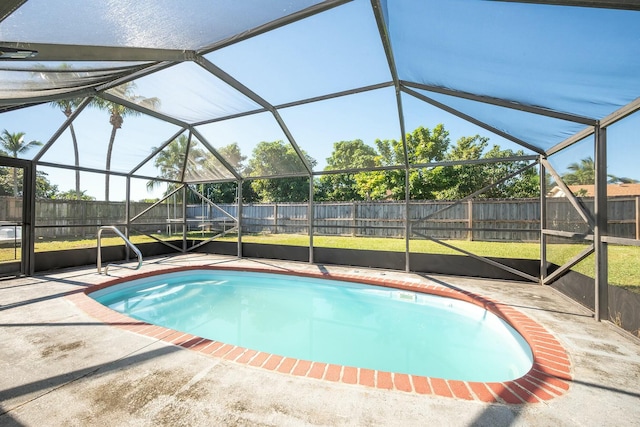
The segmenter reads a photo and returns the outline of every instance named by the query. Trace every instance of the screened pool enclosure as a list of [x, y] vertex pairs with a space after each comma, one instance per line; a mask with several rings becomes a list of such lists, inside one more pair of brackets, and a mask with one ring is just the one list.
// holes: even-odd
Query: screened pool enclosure
[[[592, 309], [597, 319], [612, 319], [632, 332], [640, 328], [639, 310], [618, 308], [638, 298], [640, 286], [640, 174], [636, 163], [640, 155], [640, 3], [633, 1], [330, 0], [216, 1], [83, 1], [7, 0], [0, 7], [0, 240], [3, 272], [29, 274], [46, 269], [96, 263], [96, 233], [100, 226], [116, 226], [147, 255], [194, 251], [440, 273], [524, 280], [556, 287]], [[120, 239], [104, 253], [111, 260], [126, 259], [128, 254]]]

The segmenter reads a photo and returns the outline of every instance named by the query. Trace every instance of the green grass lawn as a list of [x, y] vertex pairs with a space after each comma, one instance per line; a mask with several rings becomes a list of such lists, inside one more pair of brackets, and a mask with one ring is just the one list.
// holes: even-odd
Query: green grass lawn
[[[640, 292], [640, 247], [609, 245], [609, 284], [625, 287]], [[540, 259], [540, 245], [536, 242], [500, 242], [468, 241], [464, 240], [454, 241], [448, 240], [447, 243], [479, 256], [502, 258], [531, 259]], [[329, 236], [314, 236], [314, 247], [323, 247], [405, 252], [405, 239]], [[301, 235], [273, 234], [243, 236], [242, 242], [285, 245], [309, 246], [309, 236]], [[582, 251], [587, 246], [575, 244], [549, 244], [547, 251], [547, 257], [550, 262], [561, 265]], [[410, 240], [410, 252], [423, 253], [462, 255], [462, 253], [428, 240]], [[594, 261], [595, 256], [591, 255], [572, 268], [573, 270], [593, 278], [595, 274]], [[228, 237], [220, 240], [235, 241], [235, 237]]]
[[[609, 245], [609, 284], [620, 286], [640, 292], [640, 247]], [[461, 241], [445, 241], [449, 244], [479, 256], [502, 258], [540, 259], [540, 250], [538, 242], [492, 242], [459, 240]], [[343, 236], [314, 236], [314, 247], [322, 247], [405, 252], [405, 240], [396, 238], [353, 237]], [[242, 242], [282, 245], [309, 246], [309, 237], [305, 235], [280, 234], [243, 235]], [[95, 239], [75, 239], [37, 242], [35, 248], [36, 252], [43, 252], [79, 248], [96, 248], [97, 244]], [[583, 250], [587, 246], [575, 244], [549, 244], [547, 250], [547, 256], [550, 262], [561, 265]], [[423, 253], [463, 255], [456, 251], [429, 240], [410, 240], [410, 252]], [[594, 256], [590, 255], [572, 269], [590, 277], [594, 277]], [[10, 261], [15, 259], [14, 248], [0, 248], [0, 261]], [[122, 240], [117, 236], [101, 238], [103, 246], [122, 245]], [[147, 236], [131, 236], [131, 240], [134, 244], [155, 241]], [[189, 238], [200, 239], [210, 237], [199, 232], [190, 234]], [[235, 241], [237, 236], [230, 236], [219, 239], [225, 241]], [[168, 236], [156, 236], [161, 239]], [[20, 256], [19, 247], [16, 255]]]

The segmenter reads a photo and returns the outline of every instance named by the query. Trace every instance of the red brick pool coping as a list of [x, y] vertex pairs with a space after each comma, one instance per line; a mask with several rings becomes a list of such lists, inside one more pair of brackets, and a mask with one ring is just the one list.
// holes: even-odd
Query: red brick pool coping
[[[276, 268], [238, 268], [214, 266], [187, 266], [156, 271], [117, 279], [87, 288], [84, 292], [76, 292], [66, 295], [74, 304], [90, 315], [107, 324], [205, 354], [242, 364], [291, 375], [347, 384], [356, 384], [374, 388], [492, 403], [521, 404], [539, 403], [562, 395], [568, 391], [572, 378], [570, 360], [564, 348], [543, 326], [512, 307], [473, 293], [432, 283], [421, 283], [352, 274], [322, 273], [283, 270]], [[109, 286], [149, 276], [193, 269], [230, 270], [240, 270], [325, 278], [383, 286], [453, 298], [480, 306], [505, 320], [521, 334], [530, 345], [533, 355], [533, 366], [527, 374], [515, 380], [502, 382], [477, 382], [443, 379], [300, 360], [241, 347], [195, 336], [133, 319], [106, 307], [91, 298], [87, 294]]]

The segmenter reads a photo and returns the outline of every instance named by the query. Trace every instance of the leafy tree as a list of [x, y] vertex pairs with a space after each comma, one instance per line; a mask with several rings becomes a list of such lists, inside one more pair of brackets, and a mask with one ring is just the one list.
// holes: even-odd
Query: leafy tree
[[[282, 141], [266, 142], [262, 141], [254, 149], [246, 171], [249, 176], [266, 176], [290, 173], [300, 173], [302, 162], [291, 145]], [[308, 200], [309, 188], [309, 177], [293, 177], [292, 178], [264, 179], [258, 179], [251, 181], [251, 186], [260, 201], [269, 202], [304, 201]], [[305, 153], [303, 153], [310, 164], [315, 165], [316, 161]]]
[[53, 198], [58, 192], [58, 186], [51, 184], [47, 177], [47, 173], [40, 171], [36, 171], [36, 198]]
[[[40, 171], [36, 171], [36, 198], [53, 198], [58, 193], [58, 189], [57, 185], [52, 185], [47, 178], [47, 173]], [[10, 168], [2, 167], [4, 168], [0, 168], [0, 196], [15, 196], [13, 185], [14, 181], [12, 175], [9, 171]], [[23, 169], [17, 169], [16, 176], [18, 183], [23, 180]], [[18, 188], [18, 197], [22, 197], [22, 192]]]
[[[407, 159], [410, 165], [426, 164], [444, 159], [450, 142], [449, 135], [444, 126], [440, 124], [432, 129], [421, 127], [406, 135], [407, 151]], [[391, 198], [395, 200], [405, 200], [405, 183], [406, 179], [404, 170], [391, 170], [389, 171], [377, 171], [359, 174], [355, 177], [358, 187], [358, 193], [366, 199], [380, 199]], [[429, 199], [434, 198], [434, 194], [442, 188], [442, 182], [439, 177], [440, 169], [416, 168], [409, 172], [409, 182], [412, 198]], [[377, 166], [384, 166], [405, 165], [404, 149], [402, 141], [390, 140], [376, 140], [376, 145], [379, 155], [377, 159]]]
[[90, 196], [86, 194], [86, 191], [82, 191], [79, 195], [76, 190], [71, 190], [56, 194], [49, 198], [61, 200], [76, 200], [91, 201], [95, 200], [95, 197]]
[[[476, 191], [484, 186], [486, 181], [483, 171], [484, 165], [475, 165], [463, 164], [442, 168], [441, 173], [443, 188], [435, 194], [437, 199], [454, 200], [462, 198]], [[475, 160], [480, 159], [488, 143], [488, 138], [477, 135], [471, 137], [461, 137], [453, 147], [449, 151], [446, 156], [446, 160], [452, 161], [463, 160]]]
[[[334, 143], [334, 148], [331, 157], [327, 158], [327, 165], [324, 171], [364, 168], [370, 168], [376, 165], [377, 152], [373, 147], [366, 145], [361, 139], [350, 141], [342, 141]], [[357, 187], [356, 174], [352, 173], [346, 173], [344, 174], [329, 174], [321, 176], [318, 182], [316, 196], [317, 200], [349, 201], [363, 200], [362, 195], [358, 191]]]
[[[237, 184], [234, 180], [233, 182], [227, 182], [211, 183], [205, 184], [202, 190], [202, 194], [208, 199], [216, 203], [235, 203], [237, 195]], [[243, 203], [249, 203], [258, 201], [257, 196], [253, 190], [250, 181], [243, 181], [242, 194]]]
[[580, 160], [580, 162], [575, 162], [568, 165], [567, 168], [568, 172], [567, 172], [561, 176], [566, 185], [593, 185], [595, 182], [595, 165], [592, 157], [590, 156]]
[[[532, 167], [517, 175], [487, 190], [482, 196], [488, 198], [524, 198], [539, 197], [540, 193], [540, 177], [536, 168]], [[513, 161], [511, 162], [502, 162], [490, 163], [485, 165], [485, 174], [487, 177], [487, 184], [495, 182], [513, 173], [530, 163], [527, 161]], [[521, 156], [525, 154], [522, 150], [514, 152], [510, 149], [500, 150], [500, 146], [494, 145], [492, 149], [483, 156], [486, 158], [492, 158], [497, 159], [506, 157]]]
[[[489, 185], [497, 182], [527, 165], [528, 161], [510, 161], [508, 162], [496, 162], [480, 164], [466, 164], [443, 168], [442, 175], [445, 188], [437, 193], [437, 199], [455, 200], [463, 198]], [[472, 137], [461, 137], [447, 154], [447, 160], [462, 160], [495, 159], [525, 155], [522, 151], [513, 152], [510, 148], [502, 151], [498, 145], [494, 145], [490, 151], [484, 153], [490, 139], [476, 135]], [[531, 168], [507, 180], [488, 189], [477, 197], [486, 198], [518, 198], [535, 197], [539, 195], [539, 177], [535, 168]]]
[[[142, 113], [119, 104], [102, 99], [96, 101], [96, 106], [101, 109], [106, 110], [109, 114], [109, 122], [112, 126], [107, 152], [105, 171], [110, 171], [112, 153], [116, 135], [118, 129], [122, 127], [125, 117], [132, 116], [138, 116]], [[129, 82], [117, 87], [120, 96], [137, 104], [143, 105], [149, 108], [156, 108], [160, 103], [159, 98], [146, 98], [134, 94], [135, 83]], [[105, 200], [109, 202], [109, 186], [110, 176], [107, 172], [105, 175]]]
[[[10, 133], [5, 128], [0, 136], [0, 145], [4, 151], [4, 152], [0, 154], [5, 154], [9, 153], [12, 157], [17, 158], [19, 154], [24, 153], [32, 148], [36, 146], [42, 146], [41, 142], [33, 140], [34, 141], [25, 142], [24, 140], [25, 132]], [[12, 168], [13, 172], [13, 194], [16, 198], [18, 195], [18, 185], [17, 168]]]

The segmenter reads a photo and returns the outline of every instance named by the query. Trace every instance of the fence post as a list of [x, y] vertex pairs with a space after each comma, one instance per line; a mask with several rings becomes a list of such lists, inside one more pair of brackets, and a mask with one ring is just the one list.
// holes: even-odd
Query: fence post
[[357, 235], [356, 224], [357, 226], [357, 202], [353, 200], [352, 207], [352, 237], [356, 237]]
[[636, 196], [635, 199], [635, 238], [636, 240], [640, 240], [640, 196]]
[[274, 219], [274, 234], [278, 234], [278, 202], [274, 203], [273, 215]]
[[468, 207], [468, 229], [469, 227], [467, 238], [468, 241], [473, 241], [473, 229], [472, 231], [473, 225], [473, 203], [472, 199], [468, 199], [467, 203]]

